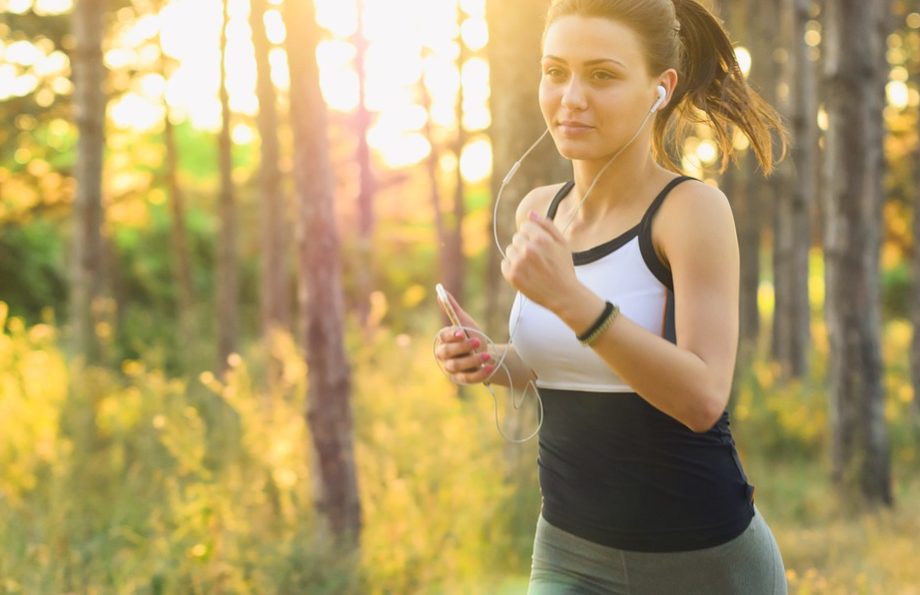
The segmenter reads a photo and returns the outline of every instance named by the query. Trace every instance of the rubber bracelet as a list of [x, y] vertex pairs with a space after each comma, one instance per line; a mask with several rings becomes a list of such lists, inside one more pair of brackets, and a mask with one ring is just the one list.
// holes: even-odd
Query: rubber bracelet
[[619, 306], [614, 306], [613, 312], [608, 316], [598, 329], [583, 341], [581, 342], [585, 346], [589, 346], [595, 342], [611, 325], [616, 318], [619, 311]]
[[607, 319], [614, 310], [614, 306], [610, 301], [606, 301], [604, 309], [600, 315], [590, 327], [586, 331], [579, 335], [577, 337], [580, 342], [585, 342], [590, 337], [605, 323]]

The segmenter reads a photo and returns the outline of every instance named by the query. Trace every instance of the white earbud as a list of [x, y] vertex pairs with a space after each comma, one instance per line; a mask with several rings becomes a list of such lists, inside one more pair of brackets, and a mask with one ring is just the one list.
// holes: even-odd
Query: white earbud
[[651, 108], [650, 112], [653, 113], [657, 111], [661, 106], [664, 102], [667, 97], [667, 89], [662, 85], [657, 86], [658, 98]]

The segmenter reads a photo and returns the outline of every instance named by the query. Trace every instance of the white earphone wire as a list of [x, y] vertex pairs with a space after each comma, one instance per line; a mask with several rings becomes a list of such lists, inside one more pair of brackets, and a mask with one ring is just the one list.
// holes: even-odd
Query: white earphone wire
[[[515, 443], [524, 443], [536, 436], [542, 426], [544, 409], [538, 388], [533, 379], [529, 380], [519, 402], [515, 402], [513, 380], [510, 369], [503, 364], [511, 349], [514, 335], [518, 327], [523, 309], [526, 303], [525, 296], [517, 291], [515, 302], [520, 298], [517, 315], [511, 327], [508, 340], [500, 358], [491, 374], [485, 379], [484, 384], [493, 397], [496, 427], [501, 436], [507, 441]], [[538, 405], [538, 424], [534, 432], [522, 439], [509, 438], [500, 427], [498, 416], [498, 399], [489, 381], [500, 369], [506, 374], [513, 409], [519, 409], [526, 398], [528, 389], [533, 389]], [[582, 198], [573, 210], [571, 215], [562, 228], [562, 234], [567, 229], [605, 171], [638, 137], [651, 116], [656, 112], [667, 97], [667, 89], [660, 84], [657, 88], [659, 97], [649, 110], [635, 133], [605, 164], [597, 173]], [[517, 172], [525, 158], [530, 154], [549, 132], [549, 127], [543, 133], [511, 167], [500, 185], [495, 201], [492, 224], [495, 244], [503, 259], [507, 257], [498, 238], [497, 222], [499, 207], [503, 191]], [[460, 326], [465, 331], [480, 334], [489, 346], [495, 345], [491, 338], [480, 330], [469, 327]], [[437, 349], [437, 336], [432, 351]], [[442, 373], [448, 374], [442, 367]]]

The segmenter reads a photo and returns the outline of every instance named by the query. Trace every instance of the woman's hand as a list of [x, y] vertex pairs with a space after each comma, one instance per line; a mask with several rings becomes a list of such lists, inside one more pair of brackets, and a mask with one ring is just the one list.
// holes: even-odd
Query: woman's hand
[[513, 238], [512, 242], [506, 249], [506, 256], [501, 263], [501, 271], [505, 279], [517, 290], [530, 300], [554, 312], [563, 304], [559, 302], [577, 288], [580, 283], [576, 276], [571, 252], [565, 239], [551, 220], [531, 211]]
[[435, 356], [453, 383], [460, 384], [478, 384], [490, 377], [494, 370], [493, 356], [481, 349], [485, 343], [485, 336], [474, 319], [461, 308], [452, 295], [448, 291], [448, 299], [456, 312], [461, 324], [469, 335], [469, 339], [462, 329], [455, 326], [445, 327], [438, 332]]

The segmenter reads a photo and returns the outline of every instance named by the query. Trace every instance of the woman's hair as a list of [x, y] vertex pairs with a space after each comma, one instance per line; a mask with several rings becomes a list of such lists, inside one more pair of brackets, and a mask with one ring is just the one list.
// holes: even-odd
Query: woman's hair
[[[653, 150], [656, 157], [664, 166], [680, 171], [680, 148], [694, 123], [709, 123], [722, 154], [721, 170], [725, 170], [732, 152], [734, 131], [737, 126], [749, 140], [762, 170], [768, 174], [772, 171], [775, 160], [771, 131], [777, 131], [782, 158], [786, 153], [787, 133], [778, 112], [749, 86], [737, 62], [733, 47], [725, 30], [713, 14], [696, 0], [554, 0], [549, 8], [546, 20], [546, 30], [558, 18], [571, 15], [607, 18], [623, 24], [635, 31], [644, 47], [649, 72], [656, 75], [672, 67], [678, 72], [678, 84], [668, 105], [660, 110], [656, 119], [653, 140]], [[676, 122], [670, 117], [676, 113]]]

